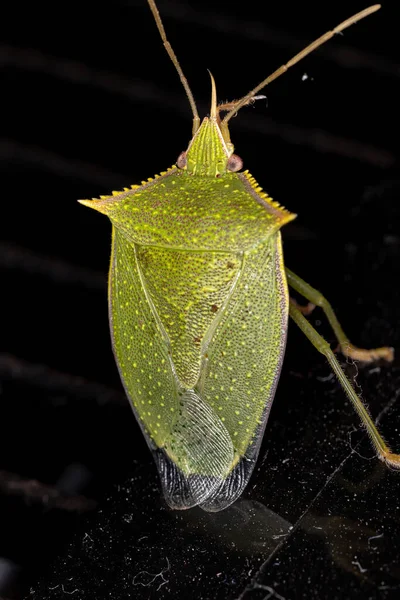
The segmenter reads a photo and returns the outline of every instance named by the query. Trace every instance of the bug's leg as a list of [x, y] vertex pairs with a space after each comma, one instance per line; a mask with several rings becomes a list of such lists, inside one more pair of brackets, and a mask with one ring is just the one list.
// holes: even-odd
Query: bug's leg
[[[240, 100], [235, 100], [233, 101], [224, 103], [217, 106], [217, 112], [219, 113], [223, 111], [229, 111], [235, 108], [236, 105], [239, 104]], [[243, 105], [243, 106], [253, 104], [256, 100], [265, 99], [266, 99], [266, 95], [256, 95], [247, 99], [247, 100]]]
[[322, 294], [291, 271], [286, 268], [286, 272], [288, 283], [291, 287], [307, 299], [311, 303], [322, 308], [332, 328], [339, 343], [340, 349], [343, 355], [353, 359], [365, 362], [371, 362], [382, 358], [390, 362], [394, 359], [394, 349], [389, 347], [384, 347], [373, 349], [364, 349], [354, 346], [349, 340], [343, 330], [330, 304]]
[[302, 314], [306, 316], [310, 315], [316, 307], [316, 305], [309, 301], [307, 305], [301, 305], [293, 298], [291, 298], [291, 301]]
[[290, 300], [289, 309], [289, 314], [317, 350], [325, 356], [344, 390], [365, 427], [370, 437], [379, 459], [389, 465], [400, 469], [400, 455], [394, 454], [386, 444], [375, 425], [367, 409], [355, 391], [347, 378], [329, 344], [312, 326], [302, 314], [293, 302]]
[[[220, 112], [228, 112], [234, 109], [236, 105], [240, 103], [243, 100], [232, 100], [234, 101], [224, 103], [217, 106], [216, 108], [220, 127], [222, 131], [225, 142], [230, 143], [230, 135], [227, 123], [220, 120]], [[257, 100], [266, 99], [266, 96], [262, 95], [255, 95], [250, 97], [244, 102], [243, 106], [253, 104]]]

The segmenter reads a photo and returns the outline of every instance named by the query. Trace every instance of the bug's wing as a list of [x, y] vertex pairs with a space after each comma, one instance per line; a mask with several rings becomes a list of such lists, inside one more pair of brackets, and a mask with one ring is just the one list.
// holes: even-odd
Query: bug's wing
[[209, 511], [219, 511], [228, 506], [238, 498], [248, 483], [257, 459], [262, 439], [279, 378], [286, 344], [288, 313], [288, 292], [284, 270], [280, 232], [245, 254], [240, 278], [227, 306], [222, 321], [216, 330], [208, 350], [209, 358], [202, 394], [211, 403], [218, 399], [216, 404], [232, 439], [235, 451], [235, 458], [228, 476], [218, 489], [212, 492], [200, 508]]
[[[172, 427], [170, 439], [166, 444], [169, 457], [164, 450], [156, 452], [156, 458], [166, 499], [169, 505], [174, 508], [185, 508], [203, 503], [217, 492], [228, 474], [234, 455], [233, 445], [227, 430], [212, 408], [195, 393], [191, 391], [185, 393], [182, 399], [179, 417]], [[180, 458], [174, 461], [169, 456], [175, 456]]]
[[233, 459], [233, 448], [230, 436], [222, 421], [211, 407], [193, 389], [182, 393], [175, 374], [170, 355], [170, 343], [150, 297], [147, 295], [138, 257], [141, 251], [114, 228], [113, 233], [113, 248], [109, 284], [110, 320], [113, 348], [123, 384], [149, 446], [154, 451], [159, 470], [164, 494], [169, 505], [175, 508], [188, 508], [202, 503], [217, 490], [228, 473]]
[[213, 489], [206, 499], [200, 505], [202, 509], [208, 512], [217, 512], [228, 507], [240, 497], [248, 483], [256, 464], [267, 419], [268, 419], [269, 407], [267, 413], [263, 419], [263, 425], [260, 429], [260, 433], [256, 433], [255, 438], [255, 443], [249, 447], [245, 455], [241, 457], [236, 465], [226, 478], [217, 488]]

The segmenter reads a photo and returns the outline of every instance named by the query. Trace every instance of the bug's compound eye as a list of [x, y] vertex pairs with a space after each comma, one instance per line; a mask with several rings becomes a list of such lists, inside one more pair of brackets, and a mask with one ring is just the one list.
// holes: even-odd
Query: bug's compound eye
[[229, 158], [227, 164], [227, 170], [233, 172], [239, 171], [243, 166], [243, 162], [241, 158], [237, 155], [236, 154], [232, 154]]
[[186, 167], [187, 163], [187, 152], [185, 151], [179, 155], [177, 160], [176, 162], [176, 166], [180, 169], [182, 169]]

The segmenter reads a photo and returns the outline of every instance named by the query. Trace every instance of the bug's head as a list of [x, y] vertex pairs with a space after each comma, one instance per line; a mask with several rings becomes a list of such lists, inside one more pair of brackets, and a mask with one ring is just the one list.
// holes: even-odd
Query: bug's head
[[178, 168], [187, 170], [188, 174], [213, 177], [219, 177], [227, 172], [235, 172], [240, 170], [243, 165], [242, 159], [237, 155], [233, 153], [234, 147], [230, 140], [228, 125], [221, 121], [220, 112], [230, 110], [235, 103], [231, 103], [217, 106], [216, 87], [214, 79], [210, 72], [212, 89], [211, 102], [211, 108], [209, 117], [205, 117], [200, 126], [195, 133], [189, 145], [187, 151], [181, 153], [178, 158], [176, 164]]

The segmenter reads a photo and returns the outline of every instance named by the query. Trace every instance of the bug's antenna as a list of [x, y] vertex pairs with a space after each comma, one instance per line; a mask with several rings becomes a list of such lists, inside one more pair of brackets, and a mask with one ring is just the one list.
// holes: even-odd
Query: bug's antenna
[[160, 34], [164, 46], [168, 54], [178, 73], [191, 107], [193, 115], [193, 136], [199, 128], [200, 120], [195, 101], [190, 87], [177, 58], [166, 36], [165, 30], [158, 10], [156, 5], [155, 0], [148, 0], [148, 2]]
[[224, 118], [222, 123], [227, 124], [230, 119], [262, 89], [287, 71], [291, 67], [300, 61], [309, 54], [328, 41], [333, 37], [355, 23], [382, 8], [380, 4], [375, 4], [361, 11], [344, 21], [332, 30], [327, 32], [309, 45], [296, 55], [288, 62], [280, 67], [253, 89], [245, 96], [235, 103], [235, 105]]

